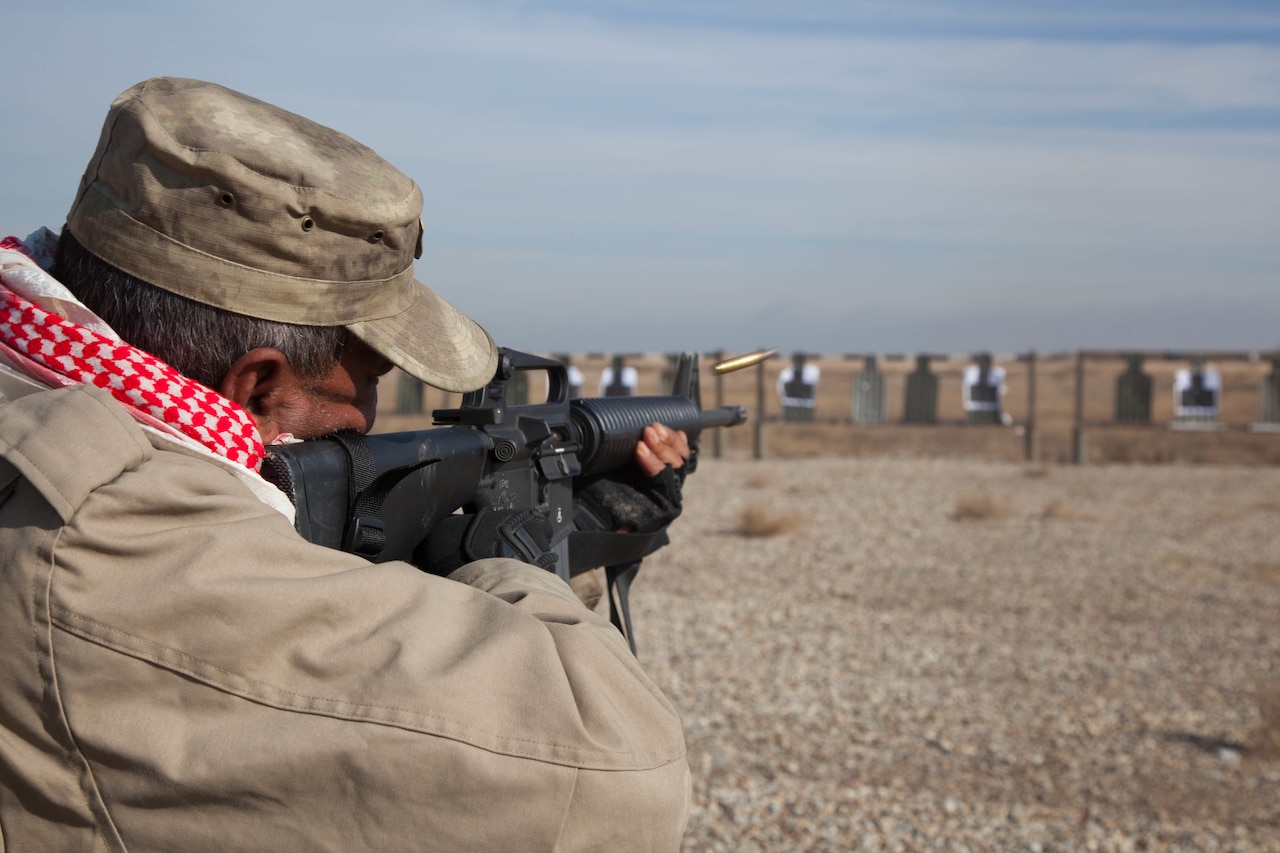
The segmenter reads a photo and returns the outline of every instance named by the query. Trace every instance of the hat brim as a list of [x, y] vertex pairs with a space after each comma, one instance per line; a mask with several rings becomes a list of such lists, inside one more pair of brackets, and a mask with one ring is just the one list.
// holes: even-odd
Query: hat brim
[[417, 300], [408, 309], [393, 316], [347, 324], [347, 328], [358, 338], [407, 373], [431, 386], [450, 392], [469, 392], [484, 386], [494, 377], [498, 362], [498, 348], [484, 329], [421, 282], [417, 282], [419, 293]]

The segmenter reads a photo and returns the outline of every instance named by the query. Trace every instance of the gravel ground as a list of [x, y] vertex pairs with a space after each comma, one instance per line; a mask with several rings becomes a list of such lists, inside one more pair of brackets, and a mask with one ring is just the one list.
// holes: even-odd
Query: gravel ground
[[[673, 545], [648, 560], [632, 596], [641, 660], [683, 714], [694, 774], [694, 808], [684, 847], [688, 851], [955, 850], [1280, 850], [1280, 469], [1234, 467], [1100, 467], [1037, 469], [978, 460], [813, 459], [705, 462], [686, 486], [686, 513], [672, 530]], [[752, 508], [782, 522], [778, 535], [747, 535]]]

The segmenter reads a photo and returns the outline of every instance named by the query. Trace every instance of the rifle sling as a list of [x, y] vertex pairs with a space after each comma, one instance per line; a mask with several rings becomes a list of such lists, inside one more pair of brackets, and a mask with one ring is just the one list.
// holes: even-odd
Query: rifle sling
[[576, 530], [570, 534], [568, 539], [570, 574], [575, 575], [594, 568], [620, 565], [638, 561], [669, 542], [666, 527], [655, 532], [646, 534], [587, 530]]
[[611, 622], [625, 635], [633, 655], [636, 649], [629, 606], [629, 588], [639, 570], [643, 558], [669, 542], [666, 527], [655, 532], [644, 534], [586, 530], [577, 530], [570, 534], [568, 542], [571, 574], [576, 574], [605, 565]]
[[637, 653], [629, 607], [629, 591], [631, 583], [638, 573], [641, 563], [639, 559], [631, 562], [607, 567], [606, 572], [610, 609], [610, 619], [613, 625], [621, 631], [626, 638], [633, 656]]
[[350, 471], [348, 504], [350, 515], [345, 533], [343, 549], [375, 562], [385, 546], [387, 539], [381, 515], [383, 503], [390, 492], [404, 477], [425, 466], [437, 462], [439, 458], [430, 458], [378, 474], [376, 465], [363, 437], [353, 432], [343, 431], [331, 436], [342, 446], [348, 456]]

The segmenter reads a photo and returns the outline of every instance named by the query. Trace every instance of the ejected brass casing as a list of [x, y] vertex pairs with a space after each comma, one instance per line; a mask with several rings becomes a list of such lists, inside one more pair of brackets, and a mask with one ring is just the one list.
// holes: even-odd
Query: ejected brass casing
[[717, 374], [722, 374], [738, 370], [756, 365], [776, 355], [777, 349], [766, 349], [724, 360], [713, 365], [713, 371]]

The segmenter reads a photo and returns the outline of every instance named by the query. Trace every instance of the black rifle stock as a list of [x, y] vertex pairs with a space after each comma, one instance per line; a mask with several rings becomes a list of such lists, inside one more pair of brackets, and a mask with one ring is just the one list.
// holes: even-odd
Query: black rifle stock
[[[634, 646], [627, 603], [628, 588], [642, 557], [666, 542], [665, 531], [649, 536], [585, 529], [575, 522], [573, 480], [580, 475], [606, 473], [630, 465], [645, 426], [657, 421], [687, 434], [693, 454], [686, 466], [691, 473], [696, 466], [699, 435], [706, 428], [742, 424], [747, 414], [740, 406], [701, 411], [697, 354], [681, 355], [670, 396], [569, 399], [567, 371], [562, 362], [503, 348], [495, 377], [483, 388], [465, 395], [459, 408], [433, 412], [438, 428], [367, 436], [346, 435], [270, 448], [262, 472], [290, 496], [297, 510], [296, 529], [312, 543], [357, 553], [375, 562], [414, 559], [414, 552], [442, 519], [459, 511], [536, 509], [549, 519], [556, 572], [564, 578], [600, 566], [607, 566], [612, 618]], [[545, 372], [548, 389], [546, 402], [510, 406], [507, 394], [516, 371]]]

